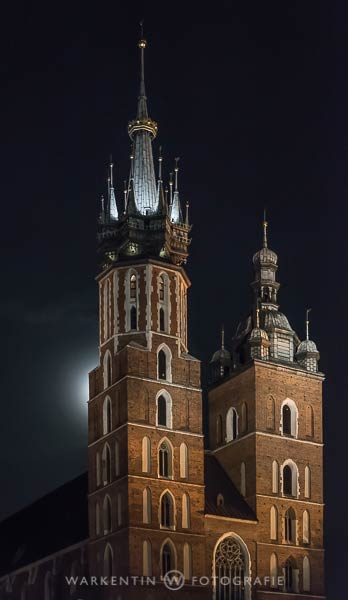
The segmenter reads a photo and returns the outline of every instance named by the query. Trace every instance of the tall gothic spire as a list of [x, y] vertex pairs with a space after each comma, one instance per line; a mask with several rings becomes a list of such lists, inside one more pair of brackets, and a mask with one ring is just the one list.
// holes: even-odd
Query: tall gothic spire
[[128, 129], [129, 135], [133, 142], [134, 148], [134, 156], [132, 180], [131, 185], [134, 195], [134, 202], [136, 211], [144, 215], [150, 215], [158, 212], [158, 198], [152, 150], [152, 141], [155, 137], [158, 129], [157, 124], [148, 116], [147, 101], [145, 90], [144, 61], [144, 52], [147, 45], [146, 40], [142, 37], [138, 43], [140, 50], [141, 65], [140, 74], [140, 86], [137, 109], [137, 117], [129, 123]]

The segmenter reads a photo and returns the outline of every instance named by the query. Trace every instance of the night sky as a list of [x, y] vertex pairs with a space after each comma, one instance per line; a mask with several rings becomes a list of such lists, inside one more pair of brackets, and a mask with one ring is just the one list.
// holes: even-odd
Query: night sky
[[270, 245], [279, 255], [280, 305], [300, 337], [304, 337], [304, 308], [311, 307], [311, 334], [321, 352], [321, 369], [326, 373], [324, 413], [326, 450], [325, 483], [327, 509], [326, 538], [329, 600], [338, 600], [348, 553], [347, 484], [347, 264], [348, 120], [347, 115], [348, 7], [327, 1], [245, 1], [197, 3], [123, 3], [33, 3], [3, 7], [0, 26], [0, 125], [1, 271], [2, 276], [1, 319], [0, 517], [6, 516], [86, 469], [87, 372], [97, 365], [98, 321], [95, 242], [100, 193], [106, 192], [106, 171], [109, 154], [113, 153], [118, 201], [122, 199], [123, 182], [129, 172], [127, 122], [135, 116], [138, 87], [138, 21], [144, 17], [148, 48], [146, 52], [146, 82], [150, 116], [159, 123], [159, 134], [154, 144], [155, 155], [162, 144], [165, 172], [171, 172], [175, 156], [180, 156], [180, 188], [183, 201], [189, 200], [193, 225], [191, 255], [187, 269], [193, 284], [189, 296], [189, 351], [206, 362], [219, 344], [219, 328], [225, 322], [227, 341], [231, 339], [237, 325], [249, 308], [252, 254], [260, 248], [263, 206], [268, 207]]

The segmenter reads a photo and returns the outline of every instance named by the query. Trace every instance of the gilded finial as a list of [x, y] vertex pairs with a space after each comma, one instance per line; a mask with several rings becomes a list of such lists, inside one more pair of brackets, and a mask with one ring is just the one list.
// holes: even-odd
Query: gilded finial
[[110, 184], [112, 188], [113, 186], [113, 169], [114, 165], [112, 160], [112, 156], [110, 153]]
[[175, 159], [175, 170], [174, 168], [175, 174], [175, 191], [178, 191], [178, 173], [179, 169], [178, 167], [178, 163], [180, 159], [181, 158], [177, 157]]
[[171, 172], [169, 176], [170, 177], [169, 181], [170, 191], [170, 206], [172, 205], [173, 201], [173, 173]]
[[189, 203], [190, 202], [186, 201], [186, 209], [185, 222], [186, 226], [190, 227], [189, 226]]
[[310, 324], [309, 318], [309, 314], [312, 309], [306, 309], [306, 340], [309, 340], [309, 322]]
[[221, 330], [221, 349], [224, 350], [225, 338], [225, 332], [224, 325], [222, 325]]
[[144, 26], [144, 22], [143, 20], [139, 23], [140, 27], [140, 39], [138, 43], [138, 47], [142, 49], [145, 49], [147, 45], [147, 43], [145, 39], [144, 38], [144, 31], [143, 24]]
[[266, 218], [266, 208], [264, 209], [263, 228], [263, 247], [266, 248], [267, 248], [268, 244], [267, 236], [267, 232], [268, 222]]
[[162, 152], [162, 148], [160, 145], [159, 150], [159, 155], [158, 159], [159, 163], [159, 173], [158, 177], [159, 181], [162, 181], [162, 163], [163, 159]]

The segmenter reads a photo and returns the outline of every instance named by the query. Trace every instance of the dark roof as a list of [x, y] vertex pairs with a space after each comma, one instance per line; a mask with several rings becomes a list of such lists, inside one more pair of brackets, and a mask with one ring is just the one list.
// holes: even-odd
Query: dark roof
[[[212, 453], [205, 453], [205, 479], [206, 489], [205, 510], [206, 514], [210, 514], [225, 517], [234, 518], [257, 521], [255, 514], [237, 489], [227, 473]], [[217, 506], [217, 498], [218, 494], [222, 494], [225, 503], [221, 506]]]
[[88, 509], [87, 496], [88, 488], [87, 484], [88, 480], [86, 472], [75, 479], [63, 485], [7, 519], [0, 523], [0, 575], [6, 574], [65, 548], [82, 541], [88, 538]]

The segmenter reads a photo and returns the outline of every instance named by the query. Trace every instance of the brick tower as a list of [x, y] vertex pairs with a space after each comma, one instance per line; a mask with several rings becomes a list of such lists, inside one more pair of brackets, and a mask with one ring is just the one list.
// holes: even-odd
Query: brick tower
[[142, 38], [139, 43], [141, 59], [141, 76], [136, 118], [129, 123], [128, 130], [132, 143], [130, 175], [122, 203], [116, 200], [112, 163], [110, 167], [107, 199], [103, 203], [98, 228], [98, 250], [101, 266], [98, 277], [100, 304], [100, 366], [90, 373], [89, 430], [89, 489], [90, 575], [111, 577], [142, 576], [156, 577], [157, 585], [149, 591], [133, 586], [109, 590], [104, 597], [119, 598], [164, 597], [163, 574], [178, 568], [189, 582], [193, 572], [204, 574], [204, 462], [200, 376], [200, 363], [187, 352], [187, 291], [190, 283], [183, 266], [188, 257], [189, 237], [188, 206], [183, 220], [178, 187], [178, 158], [169, 185], [169, 194], [163, 190], [161, 153], [156, 182], [151, 143], [157, 133], [157, 125], [148, 115], [144, 78], [144, 53], [147, 42]]
[[[322, 459], [323, 442], [322, 429], [322, 385], [324, 377], [318, 370], [319, 354], [315, 344], [309, 338], [309, 321], [307, 312], [306, 339], [301, 343], [285, 315], [279, 311], [277, 300], [279, 285], [276, 280], [278, 257], [267, 245], [267, 223], [265, 218], [263, 248], [253, 256], [255, 276], [252, 286], [254, 300], [251, 315], [239, 325], [233, 344], [232, 356], [223, 348], [213, 356], [212, 373], [214, 382], [209, 394], [209, 422], [211, 450], [255, 513], [258, 523], [254, 537], [248, 545], [249, 563], [249, 574], [262, 578], [270, 576], [270, 582], [243, 592], [243, 598], [324, 598], [323, 506]], [[216, 598], [225, 598], [224, 594], [217, 591]]]

